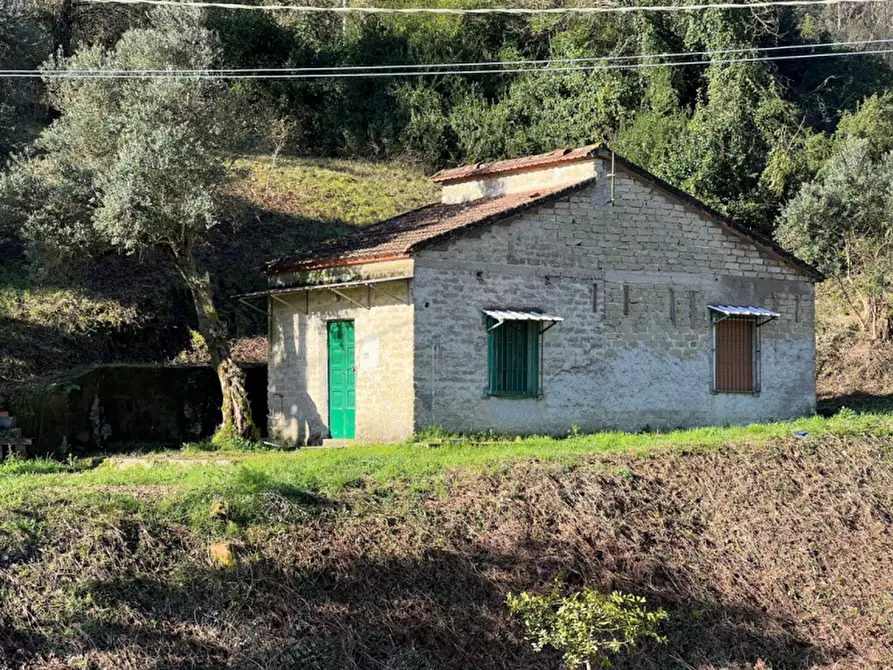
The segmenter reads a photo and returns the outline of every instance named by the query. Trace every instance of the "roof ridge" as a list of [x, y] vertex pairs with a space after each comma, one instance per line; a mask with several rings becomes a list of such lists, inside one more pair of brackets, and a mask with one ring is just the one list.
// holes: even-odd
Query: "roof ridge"
[[519, 170], [543, 168], [553, 164], [576, 160], [585, 160], [591, 157], [601, 148], [606, 146], [602, 143], [594, 143], [574, 148], [560, 148], [547, 152], [482, 163], [475, 163], [442, 170], [432, 176], [431, 180], [436, 183], [441, 183], [456, 180], [471, 179], [478, 176], [491, 175]]

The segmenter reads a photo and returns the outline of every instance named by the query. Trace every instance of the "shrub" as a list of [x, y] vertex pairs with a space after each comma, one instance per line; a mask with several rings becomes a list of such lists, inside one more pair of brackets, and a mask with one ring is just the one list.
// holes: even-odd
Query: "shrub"
[[649, 639], [659, 642], [666, 642], [657, 632], [658, 624], [667, 618], [665, 610], [648, 611], [643, 597], [615, 592], [607, 595], [588, 588], [562, 598], [558, 582], [551, 593], [544, 595], [521, 594], [517, 596], [510, 593], [507, 598], [507, 605], [512, 613], [523, 618], [527, 638], [538, 652], [548, 645], [562, 653], [565, 666], [571, 670], [582, 666], [589, 670], [594, 666], [610, 667], [610, 656], [632, 649], [640, 640]]

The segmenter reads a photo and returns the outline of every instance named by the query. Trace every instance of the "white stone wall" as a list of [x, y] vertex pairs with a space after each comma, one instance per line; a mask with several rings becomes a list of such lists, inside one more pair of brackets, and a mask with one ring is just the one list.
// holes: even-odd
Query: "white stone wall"
[[[584, 430], [661, 428], [763, 421], [807, 414], [814, 410], [814, 287], [807, 277], [668, 195], [618, 168], [613, 204], [607, 179], [543, 208], [416, 254], [414, 279], [416, 428], [439, 424], [448, 430], [562, 434], [575, 425]], [[543, 310], [566, 318], [544, 335], [543, 396], [537, 399], [506, 399], [487, 396], [487, 337], [480, 310], [488, 307]], [[758, 394], [717, 394], [712, 392], [711, 326], [708, 303], [754, 304], [776, 309], [782, 317], [762, 328], [762, 391]], [[628, 286], [628, 313], [624, 313], [624, 286]]]
[[[414, 395], [413, 390], [413, 311], [410, 280], [379, 283], [374, 288], [339, 289], [347, 298], [322, 290], [280, 296], [289, 306], [272, 299], [268, 395], [270, 436], [286, 443], [315, 444], [328, 436], [328, 374], [327, 325], [329, 321], [350, 319], [355, 321], [356, 391], [356, 441], [387, 442], [404, 440], [413, 434]], [[346, 298], [371, 307], [359, 307]]]

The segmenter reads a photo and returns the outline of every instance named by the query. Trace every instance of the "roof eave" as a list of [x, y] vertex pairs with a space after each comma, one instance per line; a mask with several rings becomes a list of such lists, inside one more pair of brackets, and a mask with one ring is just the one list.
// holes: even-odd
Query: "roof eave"
[[533, 199], [518, 206], [501, 211], [459, 227], [444, 231], [427, 239], [416, 242], [409, 246], [407, 251], [410, 255], [415, 252], [455, 238], [460, 237], [475, 229], [517, 216], [525, 212], [571, 194], [596, 182], [594, 177], [573, 184]]
[[365, 257], [361, 258], [339, 259], [322, 259], [318, 261], [310, 261], [303, 263], [299, 263], [273, 266], [264, 268], [264, 274], [269, 275], [275, 275], [296, 272], [319, 270], [378, 262], [383, 262], [408, 259], [410, 256], [406, 253], [393, 255]]

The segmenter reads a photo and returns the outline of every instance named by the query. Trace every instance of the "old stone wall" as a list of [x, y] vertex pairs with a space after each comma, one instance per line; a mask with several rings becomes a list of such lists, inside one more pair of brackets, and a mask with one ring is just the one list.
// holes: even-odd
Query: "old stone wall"
[[[414, 278], [416, 426], [440, 425], [450, 430], [562, 434], [575, 425], [585, 430], [612, 428], [627, 430], [762, 421], [803, 415], [814, 410], [814, 287], [807, 277], [674, 197], [617, 167], [613, 202], [604, 164], [597, 183], [549, 205], [417, 254]], [[508, 399], [487, 396], [487, 336], [481, 312], [484, 308], [540, 309], [566, 319], [544, 334], [543, 395], [538, 399]], [[781, 318], [760, 328], [762, 389], [758, 394], [712, 393], [712, 329], [708, 304], [755, 304], [779, 311]]]
[[[57, 380], [48, 384], [14, 390], [10, 393], [5, 407], [14, 415], [25, 436], [32, 440], [31, 455], [79, 453], [101, 450], [126, 449], [148, 445], [177, 446], [187, 441], [199, 441], [210, 437], [221, 422], [221, 391], [216, 371], [209, 366], [109, 365], [96, 367], [74, 377]], [[267, 411], [266, 399], [267, 368], [264, 364], [243, 366], [246, 377], [246, 388], [254, 419], [263, 428]]]
[[272, 301], [268, 395], [270, 435], [275, 439], [291, 443], [317, 443], [328, 436], [328, 321], [353, 320], [355, 324], [356, 388], [356, 437], [358, 441], [398, 441], [408, 438], [413, 432], [414, 395], [413, 390], [413, 311], [410, 280], [400, 280], [367, 287], [338, 289], [341, 295], [325, 290], [286, 294]]

